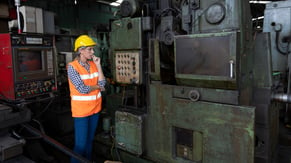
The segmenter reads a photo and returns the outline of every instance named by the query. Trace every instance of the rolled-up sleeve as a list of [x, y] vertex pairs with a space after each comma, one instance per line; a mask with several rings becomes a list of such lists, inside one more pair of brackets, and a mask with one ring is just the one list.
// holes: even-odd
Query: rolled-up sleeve
[[106, 83], [106, 82], [105, 78], [104, 80], [100, 80], [98, 81], [98, 85], [101, 87], [105, 87]]

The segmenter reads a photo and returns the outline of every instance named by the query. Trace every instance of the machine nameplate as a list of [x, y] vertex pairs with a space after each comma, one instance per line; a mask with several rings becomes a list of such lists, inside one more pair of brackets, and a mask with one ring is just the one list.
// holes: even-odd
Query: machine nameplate
[[26, 39], [26, 43], [29, 44], [42, 44], [43, 39], [41, 38], [37, 38], [27, 37]]

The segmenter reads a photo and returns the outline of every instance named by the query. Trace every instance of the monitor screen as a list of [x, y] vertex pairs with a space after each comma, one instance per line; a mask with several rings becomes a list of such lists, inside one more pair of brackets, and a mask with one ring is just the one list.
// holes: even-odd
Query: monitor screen
[[27, 50], [20, 50], [17, 55], [18, 63], [18, 72], [23, 72], [38, 71], [42, 70], [43, 65], [42, 58], [42, 51], [38, 50], [37, 51]]

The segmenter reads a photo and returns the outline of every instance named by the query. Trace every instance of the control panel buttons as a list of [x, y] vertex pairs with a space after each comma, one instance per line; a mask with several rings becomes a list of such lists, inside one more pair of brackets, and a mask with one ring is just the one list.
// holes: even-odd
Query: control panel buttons
[[58, 90], [57, 89], [57, 87], [55, 87], [55, 81], [54, 79], [50, 79], [48, 80], [33, 81], [29, 82], [21, 83], [16, 84], [15, 89], [15, 96], [18, 98], [24, 98], [31, 97], [54, 91]]
[[141, 70], [140, 61], [141, 55], [140, 57], [140, 52], [117, 52], [115, 55], [116, 72], [115, 73], [116, 77], [116, 81], [120, 83], [129, 84], [141, 84], [141, 79], [140, 81], [141, 76], [140, 72]]

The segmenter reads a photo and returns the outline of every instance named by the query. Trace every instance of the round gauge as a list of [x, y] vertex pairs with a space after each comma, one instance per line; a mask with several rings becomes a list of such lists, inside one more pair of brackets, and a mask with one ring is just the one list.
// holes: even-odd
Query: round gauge
[[208, 8], [206, 12], [205, 17], [208, 23], [213, 24], [217, 24], [219, 23], [224, 19], [225, 15], [225, 9], [224, 5], [223, 5], [219, 3], [214, 3], [216, 4], [213, 4]]
[[128, 1], [123, 1], [120, 6], [121, 6], [121, 10], [119, 11], [121, 11], [121, 15], [124, 17], [126, 17], [131, 16], [133, 12], [133, 8], [132, 4]]
[[174, 36], [175, 36], [173, 32], [171, 31], [167, 31], [163, 33], [163, 42], [167, 45], [172, 45], [172, 44], [174, 41]]
[[122, 17], [130, 17], [137, 13], [139, 10], [140, 12], [139, 3], [135, 0], [123, 0], [121, 4], [120, 5], [120, 10]]

